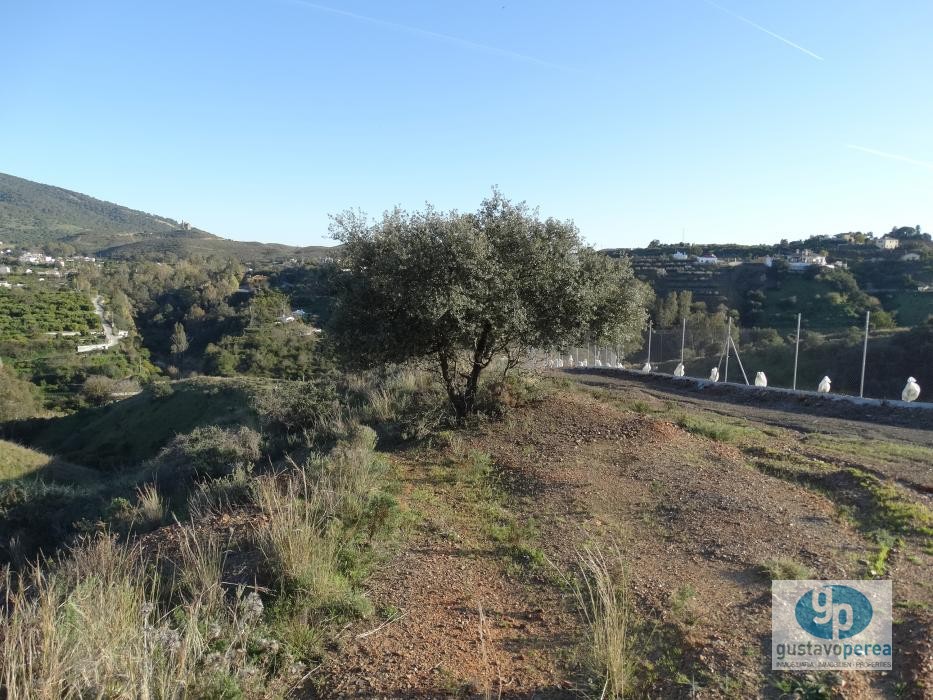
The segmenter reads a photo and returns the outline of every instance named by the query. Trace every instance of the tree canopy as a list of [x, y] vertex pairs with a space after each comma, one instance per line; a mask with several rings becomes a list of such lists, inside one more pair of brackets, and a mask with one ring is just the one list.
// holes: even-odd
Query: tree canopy
[[504, 358], [507, 368], [515, 366], [529, 349], [552, 350], [585, 342], [625, 343], [634, 340], [645, 321], [646, 287], [635, 279], [627, 259], [610, 259], [584, 244], [574, 223], [542, 218], [523, 204], [514, 204], [495, 191], [475, 213], [441, 212], [429, 207], [419, 212], [389, 211], [375, 224], [353, 211], [334, 217], [330, 232], [343, 244], [341, 265], [345, 272], [339, 280], [330, 332], [339, 353], [351, 366], [368, 367], [384, 363], [429, 360], [440, 374], [459, 419], [473, 411], [479, 377], [495, 358]]

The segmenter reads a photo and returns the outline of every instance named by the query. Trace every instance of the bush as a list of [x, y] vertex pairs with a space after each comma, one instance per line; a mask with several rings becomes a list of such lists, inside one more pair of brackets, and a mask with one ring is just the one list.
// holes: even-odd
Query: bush
[[159, 398], [166, 398], [174, 394], [174, 390], [170, 382], [166, 381], [158, 381], [151, 384], [151, 390], [154, 397]]
[[81, 389], [82, 394], [87, 401], [95, 405], [100, 405], [107, 402], [110, 398], [112, 393], [116, 390], [117, 381], [108, 377], [101, 375], [91, 375], [85, 381]]
[[13, 561], [30, 558], [39, 550], [55, 547], [74, 534], [74, 524], [82, 520], [95, 518], [105, 504], [105, 500], [96, 490], [77, 485], [46, 482], [30, 478], [24, 478], [0, 484], [0, 526], [4, 534], [2, 542], [6, 557]]
[[235, 430], [221, 428], [217, 426], [198, 427], [188, 434], [176, 436], [156, 459], [156, 466], [161, 476], [172, 473], [214, 478], [229, 475], [240, 469], [250, 471], [260, 457], [261, 437], [255, 430], [242, 426]]
[[0, 364], [0, 422], [33, 417], [39, 412], [38, 390], [33, 384], [20, 378], [10, 369]]
[[344, 412], [339, 400], [335, 383], [326, 378], [299, 383], [287, 382], [268, 387], [255, 397], [256, 411], [262, 415], [268, 429], [290, 440], [303, 439], [307, 445], [332, 441], [344, 431]]

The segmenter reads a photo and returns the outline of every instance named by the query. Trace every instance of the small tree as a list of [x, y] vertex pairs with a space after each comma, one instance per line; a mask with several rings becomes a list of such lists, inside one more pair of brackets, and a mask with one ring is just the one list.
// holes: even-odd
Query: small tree
[[427, 360], [437, 369], [459, 420], [473, 412], [480, 376], [496, 357], [504, 358], [506, 372], [530, 349], [553, 350], [589, 340], [616, 343], [634, 342], [645, 320], [646, 287], [634, 278], [629, 261], [609, 258], [584, 245], [573, 223], [541, 218], [523, 204], [513, 204], [495, 191], [474, 214], [442, 213], [429, 207], [423, 212], [390, 211], [372, 226], [361, 214], [349, 212], [334, 217], [330, 232], [344, 244], [341, 267], [347, 271], [339, 280], [331, 329], [335, 347], [350, 366], [369, 367], [383, 363]]
[[18, 377], [12, 369], [3, 365], [0, 359], [0, 422], [31, 417], [40, 412], [39, 391], [32, 383]]
[[179, 365], [184, 353], [188, 350], [189, 344], [185, 329], [182, 323], [177, 322], [174, 327], [174, 331], [171, 337], [171, 351]]

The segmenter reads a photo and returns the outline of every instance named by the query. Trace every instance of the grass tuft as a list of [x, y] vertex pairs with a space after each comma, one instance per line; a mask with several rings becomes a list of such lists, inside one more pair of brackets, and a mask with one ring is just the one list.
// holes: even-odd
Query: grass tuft
[[805, 580], [813, 578], [813, 572], [806, 566], [791, 559], [783, 558], [765, 560], [760, 566], [761, 573], [769, 580]]
[[613, 551], [610, 560], [599, 548], [587, 547], [578, 553], [579, 578], [573, 582], [574, 591], [587, 625], [588, 639], [587, 656], [593, 671], [602, 679], [601, 698], [622, 698], [633, 682], [636, 666], [630, 628], [630, 614], [624, 585], [620, 552]]

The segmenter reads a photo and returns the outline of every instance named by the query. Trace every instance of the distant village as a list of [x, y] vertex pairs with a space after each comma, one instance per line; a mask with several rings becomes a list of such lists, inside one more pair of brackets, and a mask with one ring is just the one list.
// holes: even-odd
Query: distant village
[[[829, 263], [827, 255], [816, 253], [805, 247], [787, 255], [771, 254], [749, 259], [725, 259], [718, 257], [714, 252], [708, 251], [693, 256], [679, 249], [669, 256], [672, 261], [689, 262], [700, 266], [719, 265], [762, 264], [772, 268], [776, 260], [784, 260], [791, 271], [802, 271], [812, 268], [848, 268], [847, 263], [839, 259]], [[881, 251], [894, 251], [900, 246], [900, 240], [885, 236], [880, 238], [869, 239], [861, 245], [873, 245]], [[921, 259], [917, 252], [909, 252], [899, 257], [903, 261], [915, 261]], [[851, 243], [855, 243], [852, 234], [841, 234], [835, 238]]]
[[0, 288], [10, 289], [16, 287], [21, 288], [25, 286], [25, 281], [10, 281], [10, 276], [33, 276], [37, 282], [45, 282], [47, 278], [59, 279], [74, 273], [65, 269], [79, 263], [96, 263], [96, 257], [78, 255], [63, 257], [54, 257], [41, 252], [26, 250], [21, 250], [11, 247], [3, 248], [4, 243], [0, 240]]

